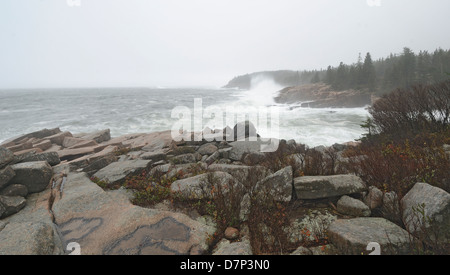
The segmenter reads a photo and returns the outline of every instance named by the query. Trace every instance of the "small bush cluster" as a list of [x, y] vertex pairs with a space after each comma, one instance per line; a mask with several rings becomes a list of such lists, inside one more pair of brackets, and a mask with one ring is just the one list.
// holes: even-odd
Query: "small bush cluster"
[[347, 151], [346, 156], [348, 157], [349, 169], [358, 175], [368, 184], [376, 187], [385, 192], [395, 191], [400, 199], [418, 182], [425, 182], [450, 192], [450, 188], [448, 180], [450, 179], [449, 171], [450, 163], [448, 156], [441, 146], [428, 144], [420, 146], [415, 141], [411, 142], [408, 139], [400, 142], [393, 142], [386, 144], [373, 144], [370, 146], [361, 146]]
[[109, 182], [104, 180], [100, 180], [100, 179], [96, 177], [92, 177], [89, 179], [103, 189], [110, 189]]

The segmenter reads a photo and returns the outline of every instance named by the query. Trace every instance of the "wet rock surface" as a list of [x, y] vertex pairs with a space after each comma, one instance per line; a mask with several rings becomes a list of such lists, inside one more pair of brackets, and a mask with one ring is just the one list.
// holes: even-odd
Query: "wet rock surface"
[[[296, 255], [352, 254], [368, 253], [367, 246], [370, 242], [377, 242], [381, 247], [382, 254], [405, 254], [409, 252], [410, 236], [407, 231], [414, 231], [412, 225], [434, 226], [449, 229], [449, 193], [424, 183], [419, 183], [400, 201], [394, 192], [386, 193], [372, 187], [368, 188], [360, 178], [352, 174], [325, 176], [297, 176], [308, 158], [298, 153], [299, 146], [293, 141], [263, 140], [256, 133], [256, 141], [197, 141], [173, 142], [170, 131], [147, 134], [134, 134], [111, 138], [109, 130], [102, 130], [94, 133], [74, 134], [54, 128], [23, 135], [4, 142], [0, 147], [0, 255], [47, 254], [69, 254], [68, 243], [79, 243], [82, 254], [133, 255], [192, 255], [203, 254], [226, 255], [251, 255], [255, 253], [251, 240], [254, 229], [248, 229], [250, 211], [255, 203], [261, 203], [264, 193], [276, 207], [291, 207], [294, 213], [283, 230], [287, 235], [292, 249], [282, 253]], [[170, 199], [164, 199], [152, 206], [141, 207], [132, 203], [136, 198], [136, 189], [124, 189], [124, 183], [135, 177], [146, 177], [149, 189], [160, 185], [183, 201], [213, 200], [218, 189], [223, 195], [232, 194], [237, 201], [233, 205], [237, 213], [233, 225], [219, 230], [217, 221], [211, 216], [218, 215], [217, 209], [209, 209], [209, 215], [184, 207], [175, 206]], [[290, 162], [281, 166], [267, 167], [274, 155], [261, 150], [270, 144], [280, 144]], [[415, 209], [422, 205], [425, 214], [434, 220], [429, 224], [420, 224]], [[329, 148], [317, 148], [318, 154], [325, 154], [329, 150], [343, 150], [347, 146], [337, 144]], [[242, 134], [245, 139], [253, 135], [253, 128], [244, 122], [250, 132]], [[274, 237], [266, 233], [265, 239], [269, 240]], [[317, 239], [328, 240], [319, 245]], [[223, 236], [213, 242], [213, 236]], [[122, 187], [117, 190], [108, 190], [113, 187]], [[228, 132], [233, 134], [233, 127]]]

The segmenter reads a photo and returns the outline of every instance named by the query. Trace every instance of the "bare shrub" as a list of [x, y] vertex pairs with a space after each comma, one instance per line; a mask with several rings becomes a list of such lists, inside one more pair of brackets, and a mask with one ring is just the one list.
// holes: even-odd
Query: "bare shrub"
[[384, 96], [373, 104], [369, 111], [372, 116], [372, 120], [375, 130], [379, 133], [383, 133], [389, 135], [393, 138], [403, 138], [425, 132], [438, 132], [447, 129], [450, 119], [450, 81], [446, 81], [438, 84], [430, 85], [416, 85], [409, 89], [398, 89]]
[[431, 146], [423, 147], [415, 143], [411, 143], [407, 140], [397, 145], [391, 144], [382, 144], [353, 148], [345, 153], [348, 158], [348, 168], [363, 179], [369, 186], [375, 186], [385, 192], [395, 191], [400, 199], [410, 190], [415, 183], [420, 182], [425, 182], [449, 192], [450, 188], [447, 181], [450, 177], [450, 160], [442, 147]]

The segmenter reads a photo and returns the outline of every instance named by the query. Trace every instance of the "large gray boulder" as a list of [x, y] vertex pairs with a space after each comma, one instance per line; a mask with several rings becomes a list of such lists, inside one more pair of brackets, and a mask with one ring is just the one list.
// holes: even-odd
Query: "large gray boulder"
[[371, 211], [368, 206], [361, 201], [350, 197], [348, 196], [342, 196], [337, 203], [337, 211], [342, 214], [351, 216], [356, 217], [368, 217], [371, 215]]
[[131, 160], [119, 162], [114, 162], [98, 171], [93, 176], [99, 179], [107, 182], [112, 185], [117, 184], [123, 183], [127, 176], [135, 175], [142, 171], [150, 168], [151, 162], [150, 160], [143, 160], [137, 159], [135, 160]]
[[214, 144], [210, 143], [207, 143], [203, 145], [196, 151], [202, 155], [207, 155], [209, 156], [215, 153], [218, 149]]
[[348, 175], [320, 176], [307, 176], [296, 178], [294, 180], [294, 188], [298, 199], [308, 200], [313, 199], [319, 199], [330, 198], [358, 193], [368, 190], [367, 188], [361, 179], [354, 175]]
[[43, 161], [36, 162], [29, 162], [16, 164], [11, 166], [14, 171], [16, 175], [10, 182], [10, 184], [18, 184], [25, 185], [27, 188], [29, 193], [35, 193], [43, 191], [48, 185], [53, 175], [53, 172], [51, 167], [47, 162]]
[[4, 209], [3, 213], [0, 214], [0, 218], [5, 218], [14, 214], [18, 212], [23, 208], [24, 208], [26, 204], [26, 200], [22, 197], [14, 197], [0, 196], [0, 205], [2, 205]]
[[9, 149], [2, 147], [0, 147], [0, 169], [1, 169], [10, 163], [14, 160], [14, 156], [13, 151], [12, 153]]
[[242, 160], [244, 155], [248, 153], [255, 153], [261, 152], [261, 147], [264, 143], [261, 141], [235, 141], [237, 142], [232, 142], [229, 144], [233, 147], [232, 148], [229, 152], [229, 158], [232, 160], [236, 161], [240, 161]]
[[401, 205], [403, 216], [403, 221], [408, 231], [414, 234], [426, 232], [439, 232], [439, 236], [428, 236], [432, 239], [450, 240], [450, 194], [440, 188], [434, 187], [426, 183], [416, 183], [412, 189], [405, 195], [401, 201]]
[[240, 122], [235, 125], [233, 129], [234, 139], [235, 140], [240, 140], [247, 139], [252, 140], [252, 139], [256, 140], [257, 136], [257, 132], [256, 128], [252, 122], [248, 121], [243, 121], [245, 122]]
[[334, 221], [329, 227], [328, 230], [329, 241], [339, 249], [342, 254], [360, 255], [363, 253], [368, 254], [371, 252], [366, 250], [369, 243], [377, 242], [380, 246], [382, 255], [393, 254], [408, 254], [410, 251], [410, 241], [408, 232], [391, 222], [382, 218], [357, 218], [353, 219], [342, 219]]
[[14, 170], [9, 166], [8, 166], [5, 168], [0, 170], [0, 190], [8, 186], [12, 178], [13, 179], [15, 175], [15, 174]]
[[291, 201], [292, 197], [293, 185], [292, 186], [293, 180], [293, 171], [291, 166], [288, 166], [268, 176], [259, 182], [257, 184], [256, 188], [262, 190], [267, 190], [274, 196], [275, 200], [280, 201], [287, 202]]
[[0, 233], [0, 255], [47, 255], [62, 254], [63, 251], [60, 243], [55, 245], [55, 240], [57, 232], [54, 227], [50, 223], [36, 222], [37, 223], [29, 222], [23, 222], [21, 223], [8, 223], [4, 229]]

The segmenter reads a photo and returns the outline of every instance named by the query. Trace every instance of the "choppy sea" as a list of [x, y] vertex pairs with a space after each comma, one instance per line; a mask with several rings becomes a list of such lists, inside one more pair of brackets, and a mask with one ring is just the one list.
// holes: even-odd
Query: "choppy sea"
[[[134, 133], [147, 133], [172, 129], [173, 125], [180, 120], [180, 116], [172, 114], [175, 107], [191, 111], [191, 115], [198, 114], [199, 101], [203, 110], [213, 106], [224, 112], [218, 116], [230, 116], [229, 107], [234, 108], [235, 115], [249, 114], [255, 110], [259, 110], [258, 119], [265, 113], [260, 110], [277, 110], [277, 136], [270, 136], [286, 139], [293, 139], [311, 147], [351, 141], [360, 138], [364, 131], [359, 125], [368, 117], [366, 108], [303, 108], [293, 105], [276, 104], [273, 100], [274, 96], [282, 87], [265, 83], [248, 91], [224, 89], [184, 88], [110, 88], [62, 89], [0, 90], [0, 142], [9, 138], [41, 129], [58, 127], [62, 130], [77, 133], [90, 132], [110, 128], [112, 137]], [[208, 125], [212, 117], [203, 117], [202, 125], [218, 128], [224, 125]], [[259, 119], [255, 124], [258, 128]]]

